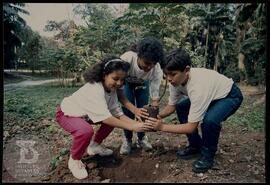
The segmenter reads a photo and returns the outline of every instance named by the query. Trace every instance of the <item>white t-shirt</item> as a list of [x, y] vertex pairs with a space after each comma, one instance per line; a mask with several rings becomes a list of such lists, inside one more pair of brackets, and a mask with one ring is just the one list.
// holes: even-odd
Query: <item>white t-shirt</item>
[[212, 101], [226, 97], [230, 91], [233, 84], [233, 80], [228, 78], [225, 76], [213, 70], [202, 68], [191, 68], [189, 78], [187, 84], [184, 86], [180, 85], [175, 87], [169, 84], [169, 90], [170, 92], [168, 105], [175, 105], [184, 95], [188, 96], [191, 102], [188, 118], [188, 122], [198, 122], [203, 120], [206, 111], [208, 107]]
[[69, 116], [80, 117], [88, 115], [88, 116], [94, 123], [99, 122], [108, 118], [112, 116], [118, 117], [124, 114], [119, 104], [116, 91], [112, 91], [109, 93], [105, 91], [103, 86], [101, 82], [98, 83], [87, 83], [75, 92], [70, 96], [64, 98], [61, 104], [61, 109], [64, 113], [64, 114]]
[[130, 63], [130, 71], [129, 69], [128, 75], [135, 77], [140, 78], [144, 80], [149, 80], [150, 84], [149, 86], [150, 90], [150, 97], [153, 99], [158, 99], [159, 97], [159, 90], [163, 74], [159, 63], [158, 63], [148, 72], [146, 72], [140, 69], [137, 62], [138, 57], [137, 53], [132, 51], [127, 51], [129, 52], [124, 53], [120, 58], [125, 61], [129, 63]]

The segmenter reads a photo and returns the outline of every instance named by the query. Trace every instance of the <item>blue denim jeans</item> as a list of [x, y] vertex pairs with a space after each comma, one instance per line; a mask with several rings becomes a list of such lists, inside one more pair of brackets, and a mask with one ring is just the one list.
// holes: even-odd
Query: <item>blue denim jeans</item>
[[[206, 150], [202, 150], [203, 155], [206, 155], [210, 157], [214, 156], [217, 150], [218, 142], [221, 129], [221, 122], [226, 120], [230, 116], [235, 113], [240, 106], [243, 100], [242, 94], [240, 90], [235, 83], [232, 87], [228, 95], [224, 98], [217, 100], [212, 101], [209, 106], [203, 119], [201, 126], [202, 134], [202, 138], [198, 133], [198, 128], [192, 133], [187, 135], [188, 140], [190, 146], [194, 147], [198, 147], [207, 148], [207, 149], [207, 153], [203, 153]], [[188, 122], [188, 117], [190, 105], [190, 100], [187, 98], [176, 104], [176, 110], [178, 118], [181, 124], [184, 124]]]
[[[149, 81], [145, 81], [143, 86], [136, 87], [131, 84], [127, 83], [124, 86], [124, 93], [128, 100], [134, 105], [138, 108], [142, 108], [143, 106], [148, 104], [149, 96]], [[135, 115], [127, 109], [125, 107], [121, 107], [123, 108], [123, 113], [130, 118], [133, 119], [135, 118]], [[124, 128], [124, 133], [126, 138], [129, 140], [131, 140], [133, 136], [133, 135], [132, 131], [126, 130]], [[145, 136], [145, 133], [143, 132], [138, 132], [137, 135], [140, 140]]]

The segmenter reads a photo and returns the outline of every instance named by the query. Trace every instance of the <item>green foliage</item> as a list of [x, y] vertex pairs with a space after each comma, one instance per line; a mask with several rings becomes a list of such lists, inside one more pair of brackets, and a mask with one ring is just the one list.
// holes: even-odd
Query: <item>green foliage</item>
[[246, 4], [241, 4], [237, 6], [237, 10], [236, 17], [235, 21], [238, 22], [243, 23], [248, 20], [255, 10], [256, 10], [257, 4], [254, 4], [248, 3]]
[[196, 51], [192, 51], [190, 48], [188, 51], [191, 58], [192, 63], [192, 67], [196, 67], [200, 68], [203, 67], [203, 66], [205, 62], [205, 57], [203, 55], [203, 49], [202, 47], [198, 47], [194, 50]]
[[240, 71], [237, 67], [237, 63], [236, 62], [234, 63], [230, 63], [223, 72], [223, 74], [229, 78], [232, 78], [234, 82], [240, 82]]
[[265, 43], [266, 45], [265, 40], [260, 39], [260, 40], [254, 38], [251, 38], [244, 40], [241, 46], [240, 51], [242, 53], [245, 55], [249, 56], [251, 59], [251, 57], [254, 58], [258, 58], [258, 54], [262, 52], [264, 52], [265, 45]]
[[185, 35], [184, 30], [187, 24], [187, 17], [185, 17], [183, 13], [185, 9], [184, 5], [165, 3], [145, 3], [139, 4], [131, 3], [127, 12], [122, 16], [116, 19], [114, 23], [119, 26], [116, 28], [121, 29], [127, 29], [132, 32], [126, 32], [130, 36], [127, 38], [134, 38], [134, 36], [141, 38], [147, 36], [152, 36], [156, 37], [162, 41], [165, 45], [165, 49], [168, 50], [176, 45], [172, 45], [178, 42], [182, 42]]
[[87, 51], [90, 56], [91, 54], [89, 51], [97, 50], [103, 53], [101, 54], [110, 52], [110, 49], [112, 44], [110, 39], [110, 35], [108, 33], [109, 28], [112, 23], [112, 19], [113, 17], [111, 8], [104, 4], [85, 4], [81, 5], [82, 4], [78, 5], [74, 8], [74, 12], [81, 16], [82, 18], [85, 22], [87, 26], [88, 27], [82, 28], [84, 27], [80, 28], [74, 37], [73, 41], [78, 45], [83, 46], [87, 46], [85, 47], [92, 49]]
[[217, 70], [220, 72], [226, 68], [226, 61], [231, 60], [237, 56], [235, 52], [233, 56], [231, 54], [234, 49], [235, 35], [234, 36], [235, 29], [232, 25], [233, 21], [233, 15], [234, 5], [230, 4], [193, 4], [188, 7], [187, 14], [190, 18], [191, 26], [192, 29], [188, 36], [189, 42], [191, 42], [193, 52], [195, 49], [195, 47], [198, 47], [198, 43], [205, 47], [205, 51], [204, 55], [205, 59], [205, 67]]
[[245, 55], [245, 59], [244, 63], [245, 67], [246, 79], [248, 83], [253, 85], [260, 84], [265, 84], [265, 73], [264, 73], [266, 65], [266, 11], [266, 7], [264, 3], [256, 4], [245, 4], [239, 5], [237, 9], [238, 11], [236, 17], [236, 22], [239, 28], [244, 34], [243, 39], [240, 45], [240, 52]]
[[23, 9], [25, 5], [24, 3], [3, 3], [3, 28], [4, 38], [3, 36], [4, 44], [4, 68], [7, 69], [16, 68], [17, 63], [16, 62], [17, 58], [16, 54], [15, 49], [21, 46], [21, 40], [18, 34], [24, 27], [26, 24], [24, 18], [23, 20], [19, 14], [19, 13], [28, 14], [30, 14], [28, 12]]
[[104, 4], [99, 4], [89, 3], [87, 4], [80, 4], [75, 7], [73, 11], [74, 11], [75, 14], [80, 15], [81, 15], [81, 17], [85, 22], [87, 26], [88, 27], [97, 26], [101, 23], [103, 26], [104, 22], [105, 22], [111, 19], [112, 19], [113, 15], [112, 14], [112, 10], [108, 5]]
[[53, 124], [48, 127], [48, 131], [51, 133], [56, 133], [58, 130], [58, 126], [55, 124]]
[[177, 116], [174, 112], [174, 114], [172, 114], [169, 116], [163, 119], [164, 122], [166, 123], [179, 122], [177, 118]]
[[41, 39], [40, 35], [36, 32], [32, 31], [32, 30], [30, 27], [26, 26], [22, 31], [21, 29], [20, 35], [22, 39], [23, 44], [21, 48], [19, 49], [18, 50], [18, 54], [19, 64], [24, 64], [23, 68], [24, 67], [30, 68], [34, 74], [34, 71], [43, 68], [39, 65], [41, 65], [40, 60], [40, 54], [42, 50]]
[[50, 165], [53, 171], [58, 165], [60, 161], [61, 162], [63, 158], [63, 156], [64, 156], [70, 153], [70, 150], [66, 148], [64, 148], [60, 150], [59, 154], [52, 159], [50, 163]]
[[68, 21], [66, 20], [58, 22], [57, 21], [49, 20], [45, 26], [44, 30], [50, 32], [50, 31], [54, 31], [58, 32], [54, 35], [55, 39], [62, 39], [60, 40], [66, 41], [71, 35], [70, 30], [72, 26], [75, 23], [72, 21]]
[[159, 38], [164, 45], [165, 51], [167, 52], [174, 48], [179, 47], [186, 48], [192, 59], [194, 67], [204, 67], [214, 69], [221, 73], [227, 74], [235, 79], [238, 79], [237, 58], [240, 50], [246, 57], [245, 65], [245, 75], [250, 83], [257, 84], [265, 82], [264, 77], [258, 70], [265, 71], [266, 59], [266, 8], [265, 4], [224, 4], [198, 3], [188, 4], [166, 3], [130, 3], [128, 9], [122, 14], [116, 14], [112, 8], [106, 4], [98, 4], [90, 3], [86, 4], [78, 4], [73, 10], [75, 14], [83, 19], [85, 25], [78, 26], [73, 21], [65, 20], [58, 22], [50, 19], [45, 28], [48, 31], [52, 31], [56, 32], [52, 41], [41, 37], [36, 33], [31, 30], [25, 29], [20, 36], [25, 44], [20, 51], [19, 59], [21, 67], [30, 67], [34, 70], [39, 69], [46, 69], [57, 75], [61, 78], [72, 77], [77, 78], [85, 69], [98, 61], [106, 54], [111, 54], [120, 55], [131, 48], [141, 39], [146, 36], [153, 36]]

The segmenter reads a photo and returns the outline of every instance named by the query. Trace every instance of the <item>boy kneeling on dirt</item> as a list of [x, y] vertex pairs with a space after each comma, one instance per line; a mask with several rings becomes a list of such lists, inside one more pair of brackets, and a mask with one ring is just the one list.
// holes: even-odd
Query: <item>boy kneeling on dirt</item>
[[[186, 134], [190, 145], [184, 149], [177, 152], [177, 156], [183, 159], [187, 159], [195, 154], [201, 154], [200, 158], [196, 160], [193, 164], [192, 170], [197, 173], [202, 173], [207, 171], [213, 166], [215, 154], [217, 150], [218, 141], [221, 129], [221, 122], [226, 120], [230, 116], [235, 113], [242, 103], [243, 97], [241, 91], [233, 81], [225, 76], [213, 70], [202, 68], [191, 68], [191, 59], [187, 52], [182, 49], [176, 49], [171, 51], [166, 58], [165, 65], [163, 70], [167, 78], [170, 83], [169, 88], [170, 92], [168, 104], [159, 114], [158, 119], [150, 118], [145, 123], [155, 127], [155, 130], [174, 133]], [[176, 110], [180, 125], [163, 124], [162, 119], [171, 114]], [[200, 122], [201, 124], [202, 138], [198, 133], [198, 126]], [[188, 98], [183, 98], [185, 94]]]

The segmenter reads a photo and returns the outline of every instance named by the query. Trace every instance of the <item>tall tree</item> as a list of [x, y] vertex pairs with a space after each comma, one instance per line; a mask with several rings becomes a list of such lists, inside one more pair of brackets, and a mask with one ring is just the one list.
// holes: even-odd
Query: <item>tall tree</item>
[[55, 39], [62, 41], [67, 41], [73, 34], [75, 29], [76, 31], [77, 27], [77, 26], [73, 20], [66, 20], [58, 22], [53, 20], [49, 20], [45, 26], [44, 30], [48, 32], [52, 32], [52, 31], [56, 32], [54, 36]]
[[108, 31], [113, 19], [117, 16], [113, 14], [113, 9], [106, 4], [93, 4], [89, 3], [91, 4], [81, 4], [77, 5], [74, 9], [75, 14], [79, 15], [84, 21], [86, 25], [86, 27], [82, 27], [76, 35], [74, 39], [76, 40], [74, 41], [81, 44], [78, 45], [83, 45], [87, 47], [88, 49], [88, 55], [90, 50], [90, 48], [101, 52], [101, 56], [105, 53], [111, 52], [110, 51], [110, 49], [112, 45], [112, 43], [107, 31]]
[[16, 67], [16, 48], [21, 46], [21, 40], [18, 35], [18, 34], [23, 28], [26, 24], [25, 20], [20, 17], [19, 13], [28, 14], [30, 13], [25, 10], [24, 11], [25, 4], [23, 3], [3, 3], [3, 18], [4, 38], [4, 68], [8, 69]]
[[224, 62], [226, 55], [225, 48], [231, 48], [234, 36], [233, 35], [234, 31], [232, 25], [233, 21], [232, 19], [234, 10], [234, 6], [230, 4], [212, 4], [195, 4], [191, 6], [188, 11], [189, 18], [195, 18], [199, 19], [201, 29], [198, 30], [203, 30], [203, 40], [201, 40], [202, 44], [205, 45], [205, 50], [204, 54], [205, 58], [205, 62], [204, 67], [211, 68], [216, 70], [220, 67], [222, 62]]
[[29, 26], [26, 26], [19, 34], [20, 37], [22, 42], [22, 46], [18, 49], [18, 59], [19, 64], [22, 63], [24, 63], [27, 67], [31, 69], [32, 73], [35, 73], [35, 70], [40, 70], [42, 67], [42, 63], [40, 63], [40, 54], [42, 50], [41, 37], [38, 32], [34, 32]]
[[[178, 44], [176, 45], [181, 45], [181, 42], [179, 38], [184, 38], [187, 26], [187, 18], [183, 13], [185, 10], [185, 6], [180, 4], [168, 3], [130, 3], [129, 7], [129, 11], [127, 12], [116, 20], [116, 23], [124, 29], [129, 29], [134, 36], [137, 40], [141, 37], [148, 36], [154, 36], [165, 42], [165, 44], [168, 48], [172, 47], [171, 43], [174, 42]], [[174, 39], [178, 38], [179, 43]]]
[[265, 76], [264, 78], [266, 63], [266, 24], [267, 26], [266, 19], [266, 3], [261, 3], [253, 4], [247, 3], [249, 4], [241, 4], [237, 7], [235, 23], [237, 27], [237, 43], [236, 43], [239, 54], [238, 66], [244, 74], [243, 80], [244, 80], [251, 84], [265, 83]]

